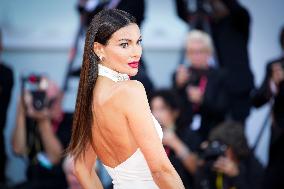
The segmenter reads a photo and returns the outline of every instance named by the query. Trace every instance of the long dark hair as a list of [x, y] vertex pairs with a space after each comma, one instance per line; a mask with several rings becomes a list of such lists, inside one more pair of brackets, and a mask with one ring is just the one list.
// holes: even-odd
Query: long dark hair
[[76, 159], [81, 155], [85, 156], [85, 152], [88, 146], [93, 144], [92, 128], [93, 124], [93, 111], [92, 107], [93, 101], [93, 91], [98, 75], [98, 62], [100, 61], [99, 57], [95, 54], [94, 49], [94, 41], [106, 46], [113, 33], [122, 28], [128, 25], [136, 22], [135, 18], [127, 12], [115, 9], [110, 10], [103, 10], [95, 15], [88, 28], [85, 41], [84, 53], [83, 58], [83, 62], [80, 75], [80, 79], [76, 103], [75, 112], [73, 118], [73, 124], [71, 140], [67, 152]]

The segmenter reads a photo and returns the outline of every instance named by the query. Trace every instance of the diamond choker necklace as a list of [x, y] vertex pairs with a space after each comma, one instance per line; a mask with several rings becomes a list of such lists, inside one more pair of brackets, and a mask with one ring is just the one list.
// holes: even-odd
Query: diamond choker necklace
[[102, 65], [103, 64], [98, 64], [98, 75], [106, 77], [110, 79], [115, 82], [129, 80], [129, 76], [126, 74], [119, 73], [107, 67]]

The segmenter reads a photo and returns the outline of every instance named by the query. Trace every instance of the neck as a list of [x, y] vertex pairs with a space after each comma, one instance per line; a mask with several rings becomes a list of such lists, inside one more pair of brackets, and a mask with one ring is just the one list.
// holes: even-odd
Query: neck
[[98, 64], [98, 75], [106, 77], [110, 79], [115, 82], [129, 80], [129, 76], [126, 74], [120, 73], [114, 70], [112, 70], [112, 69], [101, 64]]

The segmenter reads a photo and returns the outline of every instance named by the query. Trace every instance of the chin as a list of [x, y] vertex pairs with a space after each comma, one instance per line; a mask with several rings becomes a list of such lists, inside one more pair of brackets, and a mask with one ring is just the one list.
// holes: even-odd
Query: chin
[[136, 69], [133, 69], [127, 74], [132, 77], [137, 75], [138, 73], [138, 68], [134, 68]]

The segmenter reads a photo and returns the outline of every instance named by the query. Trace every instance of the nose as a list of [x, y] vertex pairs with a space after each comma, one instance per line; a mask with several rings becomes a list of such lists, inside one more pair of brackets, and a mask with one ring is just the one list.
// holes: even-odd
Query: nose
[[140, 58], [142, 54], [142, 47], [139, 45], [135, 45], [133, 48], [131, 53], [133, 58], [137, 59], [141, 59]]

